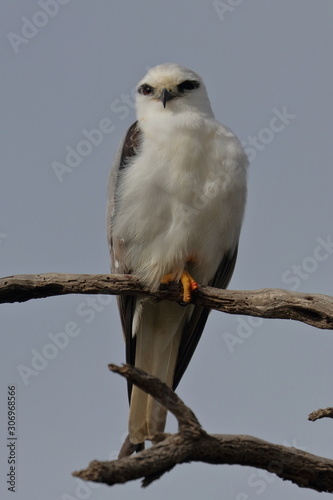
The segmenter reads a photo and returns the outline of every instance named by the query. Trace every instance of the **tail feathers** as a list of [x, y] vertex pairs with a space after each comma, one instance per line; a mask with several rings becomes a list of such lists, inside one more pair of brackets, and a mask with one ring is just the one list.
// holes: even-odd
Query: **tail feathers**
[[[184, 308], [174, 303], [165, 302], [155, 303], [145, 303], [142, 311], [136, 333], [137, 338], [136, 347], [136, 366], [157, 377], [171, 387], [173, 382], [175, 368], [182, 331], [189, 314], [188, 308]], [[129, 431], [130, 441], [135, 444], [141, 443], [147, 439], [152, 441], [155, 434], [164, 431], [167, 411], [150, 396], [133, 385], [131, 398], [129, 420]]]

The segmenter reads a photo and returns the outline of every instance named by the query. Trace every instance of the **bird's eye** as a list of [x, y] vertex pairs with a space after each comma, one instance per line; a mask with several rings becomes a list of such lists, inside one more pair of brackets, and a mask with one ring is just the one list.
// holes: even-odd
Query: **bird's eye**
[[178, 85], [177, 87], [179, 92], [183, 92], [189, 90], [193, 90], [199, 87], [200, 85], [201, 84], [197, 81], [193, 80], [186, 80]]
[[152, 94], [154, 89], [150, 85], [146, 84], [142, 84], [138, 89], [138, 93], [142, 94], [143, 95], [148, 95]]

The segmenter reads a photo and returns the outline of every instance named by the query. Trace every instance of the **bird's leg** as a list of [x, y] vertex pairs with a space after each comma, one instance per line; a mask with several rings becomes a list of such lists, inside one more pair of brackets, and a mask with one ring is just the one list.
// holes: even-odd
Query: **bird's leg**
[[[183, 288], [183, 302], [188, 304], [191, 300], [192, 292], [198, 288], [198, 284], [196, 282], [189, 273], [185, 270], [183, 270], [180, 277], [180, 280], [182, 284]], [[162, 277], [161, 282], [165, 284], [175, 281], [175, 274], [173, 273], [168, 273]]]
[[198, 285], [196, 282], [188, 272], [184, 270], [182, 274], [180, 279], [183, 286], [183, 301], [187, 303], [191, 302], [191, 296], [193, 291], [197, 289], [198, 289]]

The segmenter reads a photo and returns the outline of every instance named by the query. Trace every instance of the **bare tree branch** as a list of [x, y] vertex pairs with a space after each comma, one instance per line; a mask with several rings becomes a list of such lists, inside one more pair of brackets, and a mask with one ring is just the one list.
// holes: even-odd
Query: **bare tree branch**
[[[198, 461], [215, 464], [240, 464], [265, 469], [284, 479], [292, 481], [299, 486], [327, 492], [333, 492], [333, 460], [322, 458], [300, 450], [273, 444], [250, 436], [234, 435], [210, 435], [205, 432], [193, 413], [165, 384], [141, 371], [129, 366], [119, 367], [110, 364], [111, 370], [120, 374], [150, 394], [176, 416], [179, 424], [179, 432], [173, 435], [162, 434], [156, 437], [157, 444], [131, 457], [122, 458], [111, 462], [92, 462], [86, 470], [73, 473], [76, 477], [112, 485], [143, 477], [143, 486], [146, 486], [179, 463]], [[293, 319], [323, 329], [333, 329], [333, 298], [325, 295], [300, 293], [277, 289], [267, 289], [252, 291], [242, 291], [222, 290], [209, 287], [201, 287], [193, 296], [193, 303], [228, 313], [270, 318]], [[153, 297], [157, 300], [182, 301], [182, 292], [179, 284], [162, 285], [158, 291], [152, 291], [139, 282], [136, 277], [128, 275], [91, 275], [50, 273], [39, 275], [19, 275], [0, 279], [0, 303], [24, 302], [30, 299], [69, 294], [79, 294], [144, 295]], [[326, 416], [333, 417], [333, 408], [310, 413], [309, 420], [315, 420]]]
[[146, 486], [178, 464], [197, 461], [213, 464], [235, 464], [255, 467], [264, 469], [275, 474], [282, 479], [291, 481], [299, 486], [322, 492], [333, 492], [333, 460], [322, 458], [298, 449], [274, 444], [250, 436], [240, 435], [209, 435], [201, 427], [193, 413], [164, 383], [140, 370], [126, 365], [122, 368], [110, 364], [110, 369], [124, 376], [133, 383], [150, 394], [167, 407], [178, 419], [179, 427], [178, 433], [171, 435], [164, 435], [164, 439], [150, 448], [130, 457], [123, 458], [113, 461], [92, 461], [87, 469], [72, 473], [82, 479], [112, 485], [143, 478], [143, 486]]
[[[279, 289], [265, 289], [253, 291], [242, 291], [224, 290], [208, 287], [200, 287], [193, 297], [193, 303], [228, 313], [269, 318], [292, 319], [323, 329], [333, 329], [333, 298], [325, 295], [293, 292]], [[18, 275], [0, 279], [0, 303], [24, 302], [30, 299], [69, 294], [81, 294], [148, 295], [159, 300], [164, 299], [175, 301], [182, 301], [182, 296], [179, 284], [162, 285], [158, 291], [152, 291], [139, 282], [136, 277], [129, 275], [96, 275], [51, 273], [38, 275]]]
[[319, 409], [313, 412], [308, 415], [308, 420], [313, 421], [315, 421], [319, 419], [327, 417], [328, 418], [333, 418], [333, 407], [329, 407], [325, 409]]

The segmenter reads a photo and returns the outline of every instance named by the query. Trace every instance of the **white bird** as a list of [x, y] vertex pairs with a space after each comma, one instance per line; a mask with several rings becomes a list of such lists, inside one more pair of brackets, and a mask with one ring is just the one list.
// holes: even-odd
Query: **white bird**
[[[191, 70], [176, 64], [164, 64], [151, 68], [138, 85], [136, 101], [137, 120], [128, 130], [118, 149], [111, 171], [108, 190], [108, 239], [110, 246], [112, 271], [116, 273], [134, 274], [152, 289], [158, 289], [160, 282], [181, 281], [184, 290], [183, 301], [188, 304], [198, 283], [226, 289], [233, 273], [246, 200], [246, 175], [248, 159], [239, 141], [232, 131], [215, 120], [202, 78]], [[188, 365], [202, 333], [209, 313], [208, 308], [191, 305], [184, 307], [174, 302], [119, 296], [118, 302], [126, 345], [126, 361], [157, 377], [175, 389]], [[151, 397], [136, 387], [129, 386], [130, 411], [129, 416], [129, 435], [119, 455], [127, 455], [142, 448], [145, 440], [154, 441], [154, 434], [165, 431], [166, 411]]]

